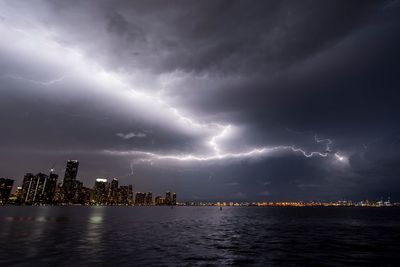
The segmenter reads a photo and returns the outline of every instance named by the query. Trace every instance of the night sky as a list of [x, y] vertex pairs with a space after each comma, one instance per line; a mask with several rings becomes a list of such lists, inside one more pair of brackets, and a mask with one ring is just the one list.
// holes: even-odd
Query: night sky
[[292, 200], [387, 199], [400, 200], [400, 1], [153, 1], [24, 1], [0, 0], [0, 176], [15, 179], [15, 186], [20, 185], [25, 172], [48, 172], [54, 163], [61, 182], [67, 159], [80, 160], [78, 178], [91, 188], [95, 178], [119, 178], [120, 184], [133, 184], [135, 191], [150, 191], [158, 195], [168, 190], [177, 191], [179, 200], [216, 200], [239, 201], [264, 200]]

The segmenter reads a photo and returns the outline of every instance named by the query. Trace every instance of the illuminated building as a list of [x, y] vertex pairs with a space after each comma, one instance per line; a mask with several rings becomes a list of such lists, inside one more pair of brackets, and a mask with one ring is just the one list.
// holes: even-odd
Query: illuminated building
[[63, 182], [63, 191], [64, 202], [69, 203], [73, 202], [76, 192], [75, 187], [76, 189], [76, 185], [75, 183], [78, 171], [79, 163], [77, 160], [68, 160], [67, 163], [64, 177]]
[[75, 180], [73, 189], [74, 195], [72, 199], [72, 202], [75, 203], [80, 203], [80, 199], [82, 198], [81, 194], [82, 195], [83, 182], [79, 181], [80, 180]]
[[53, 202], [56, 203], [62, 203], [64, 198], [63, 197], [63, 192], [62, 183], [57, 183], [54, 195]]
[[33, 173], [26, 173], [24, 176], [22, 186], [22, 194], [21, 192], [19, 202], [21, 203], [25, 203], [26, 198], [28, 193], [28, 191], [30, 188], [29, 186], [31, 182], [31, 179], [33, 179], [34, 175]]
[[23, 203], [28, 204], [42, 204], [46, 203], [46, 186], [48, 181], [48, 177], [46, 174], [40, 173], [34, 176], [33, 174], [29, 173], [27, 173], [24, 178], [22, 192], [23, 190]]
[[49, 203], [53, 203], [55, 195], [57, 184], [58, 175], [53, 172], [55, 170], [51, 169], [46, 186], [45, 193], [44, 199], [45, 197], [44, 202]]
[[15, 194], [16, 198], [16, 202], [20, 202], [20, 201], [22, 198], [22, 186], [18, 186], [16, 191]]
[[172, 196], [172, 205], [176, 205], [177, 203], [177, 198], [176, 193], [173, 193]]
[[116, 178], [114, 178], [111, 182], [110, 188], [108, 196], [108, 203], [111, 204], [117, 204], [118, 202], [118, 179]]
[[88, 204], [90, 203], [90, 199], [92, 191], [92, 189], [82, 186], [79, 191], [78, 197], [77, 198], [75, 202], [83, 205]]
[[14, 180], [5, 178], [0, 178], [0, 204], [5, 204], [8, 202], [11, 192], [13, 185]]
[[162, 196], [158, 196], [156, 197], [155, 198], [155, 205], [165, 205], [165, 198], [161, 197]]
[[134, 186], [130, 185], [128, 187], [128, 204], [131, 205], [133, 204], [133, 187]]
[[145, 202], [146, 205], [153, 205], [153, 201], [152, 192], [147, 192]]
[[143, 205], [145, 204], [146, 194], [146, 193], [137, 192], [135, 196], [135, 205]]
[[93, 196], [91, 200], [92, 203], [102, 205], [107, 204], [108, 196], [108, 184], [107, 179], [101, 178], [97, 178], [95, 181], [95, 183], [93, 191]]
[[128, 193], [128, 186], [120, 186], [118, 194], [118, 203], [121, 204], [127, 205], [129, 204]]
[[171, 205], [172, 203], [172, 199], [171, 192], [167, 191], [169, 192], [166, 192], [165, 203], [167, 205]]

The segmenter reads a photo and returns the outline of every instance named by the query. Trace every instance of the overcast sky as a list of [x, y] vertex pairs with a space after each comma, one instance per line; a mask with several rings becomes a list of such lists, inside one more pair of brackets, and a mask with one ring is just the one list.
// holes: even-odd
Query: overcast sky
[[400, 75], [400, 1], [248, 1], [64, 1], [36, 0], [26, 1], [0, 0], [0, 176], [15, 179], [18, 186], [26, 172], [47, 172], [54, 165], [62, 180], [66, 161], [73, 158], [80, 161], [78, 178], [91, 188], [96, 177], [119, 178], [121, 184], [133, 184], [135, 191], [149, 191], [160, 194], [168, 190], [177, 191], [179, 200], [322, 200], [380, 198], [400, 199]]

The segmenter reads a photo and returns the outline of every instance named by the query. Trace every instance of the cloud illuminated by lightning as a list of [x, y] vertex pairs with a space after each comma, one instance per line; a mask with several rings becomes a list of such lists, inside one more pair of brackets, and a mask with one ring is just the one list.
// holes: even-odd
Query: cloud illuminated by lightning
[[46, 81], [43, 81], [31, 79], [19, 76], [8, 74], [4, 74], [3, 77], [12, 79], [25, 81], [39, 85], [44, 86], [49, 86], [53, 85], [57, 83], [61, 83], [63, 81], [68, 77], [66, 76], [62, 76], [62, 77]]
[[[316, 151], [308, 152], [304, 149], [291, 145], [286, 145], [269, 147], [265, 146], [254, 148], [240, 152], [228, 152], [223, 150], [220, 145], [220, 142], [225, 139], [230, 132], [233, 126], [230, 124], [222, 124], [217, 122], [205, 123], [201, 123], [196, 119], [183, 115], [177, 108], [170, 105], [160, 96], [147, 93], [134, 89], [123, 81], [117, 74], [107, 71], [100, 65], [89, 60], [75, 50], [60, 44], [52, 40], [50, 34], [46, 34], [43, 30], [36, 31], [32, 33], [26, 30], [9, 27], [8, 29], [22, 35], [27, 41], [34, 40], [32, 46], [42, 45], [49, 48], [42, 53], [50, 57], [54, 58], [61, 62], [65, 61], [72, 66], [74, 70], [86, 77], [94, 79], [110, 88], [118, 88], [134, 95], [138, 101], [145, 99], [151, 103], [160, 105], [171, 114], [178, 121], [183, 123], [191, 128], [198, 128], [205, 129], [212, 136], [207, 136], [207, 143], [211, 150], [211, 153], [207, 155], [191, 154], [183, 155], [165, 155], [142, 151], [118, 151], [106, 150], [102, 152], [115, 155], [131, 155], [140, 156], [139, 161], [169, 160], [188, 161], [207, 161], [238, 158], [256, 157], [270, 154], [274, 152], [283, 151], [290, 151], [301, 155], [307, 158], [316, 157], [327, 157], [331, 150], [331, 145], [334, 143], [329, 139], [318, 139], [316, 134], [314, 137], [315, 143], [325, 143], [325, 152], [320, 152]], [[8, 74], [3, 76], [11, 79], [22, 80], [42, 86], [49, 86], [62, 82], [73, 74], [64, 75], [59, 78], [46, 81], [42, 81], [15, 75]], [[344, 161], [344, 157], [335, 152], [334, 156], [340, 161]], [[25, 42], [25, 46], [30, 44]]]

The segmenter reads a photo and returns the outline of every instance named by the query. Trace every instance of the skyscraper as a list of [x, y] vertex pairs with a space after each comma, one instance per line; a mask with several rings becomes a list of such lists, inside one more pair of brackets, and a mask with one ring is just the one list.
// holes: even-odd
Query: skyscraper
[[95, 204], [102, 205], [107, 204], [108, 196], [108, 184], [107, 179], [101, 178], [97, 178], [95, 181], [94, 189], [93, 192], [93, 196], [91, 200], [92, 203]]
[[135, 205], [143, 205], [145, 204], [146, 194], [146, 193], [137, 192], [135, 196]]
[[153, 201], [152, 192], [147, 192], [145, 202], [146, 205], [153, 205]]
[[130, 185], [128, 187], [128, 205], [133, 205], [133, 199], [134, 201], [133, 196], [133, 187], [134, 186]]
[[14, 180], [5, 178], [0, 178], [0, 204], [5, 204], [7, 203], [10, 196], [13, 185]]
[[118, 197], [118, 203], [121, 204], [127, 205], [129, 204], [128, 193], [128, 186], [120, 186], [118, 192], [119, 190]]
[[54, 173], [54, 171], [55, 170], [51, 169], [50, 174], [48, 178], [48, 180], [45, 191], [46, 191], [45, 196], [45, 202], [51, 204], [49, 203], [54, 203], [54, 199], [56, 190], [57, 184], [58, 175]]
[[79, 201], [81, 198], [82, 190], [83, 186], [83, 182], [79, 181], [80, 180], [75, 180], [74, 185], [73, 192], [74, 190], [74, 196], [72, 200], [72, 203], [79, 203]]
[[172, 199], [171, 192], [167, 191], [169, 192], [166, 192], [165, 203], [167, 205], [171, 205], [172, 203]]
[[177, 197], [175, 192], [173, 193], [172, 194], [172, 205], [176, 205], [177, 203]]
[[78, 171], [79, 163], [77, 160], [68, 160], [67, 163], [64, 177], [63, 181], [63, 185], [64, 201], [68, 203], [72, 202], [75, 196], [75, 183]]
[[34, 175], [33, 173], [26, 173], [24, 176], [22, 185], [22, 189], [19, 201], [21, 203], [25, 203], [28, 192], [30, 189], [31, 180], [33, 179]]
[[155, 205], [165, 205], [165, 198], [164, 198], [160, 196], [156, 196], [155, 199]]
[[48, 181], [48, 177], [46, 174], [40, 173], [34, 176], [33, 174], [29, 173], [27, 173], [24, 177], [22, 192], [23, 192], [23, 202], [26, 204], [39, 204], [46, 203], [46, 186]]
[[113, 178], [113, 180], [111, 181], [109, 193], [108, 198], [108, 202], [111, 204], [117, 204], [118, 202], [118, 180], [117, 178]]

